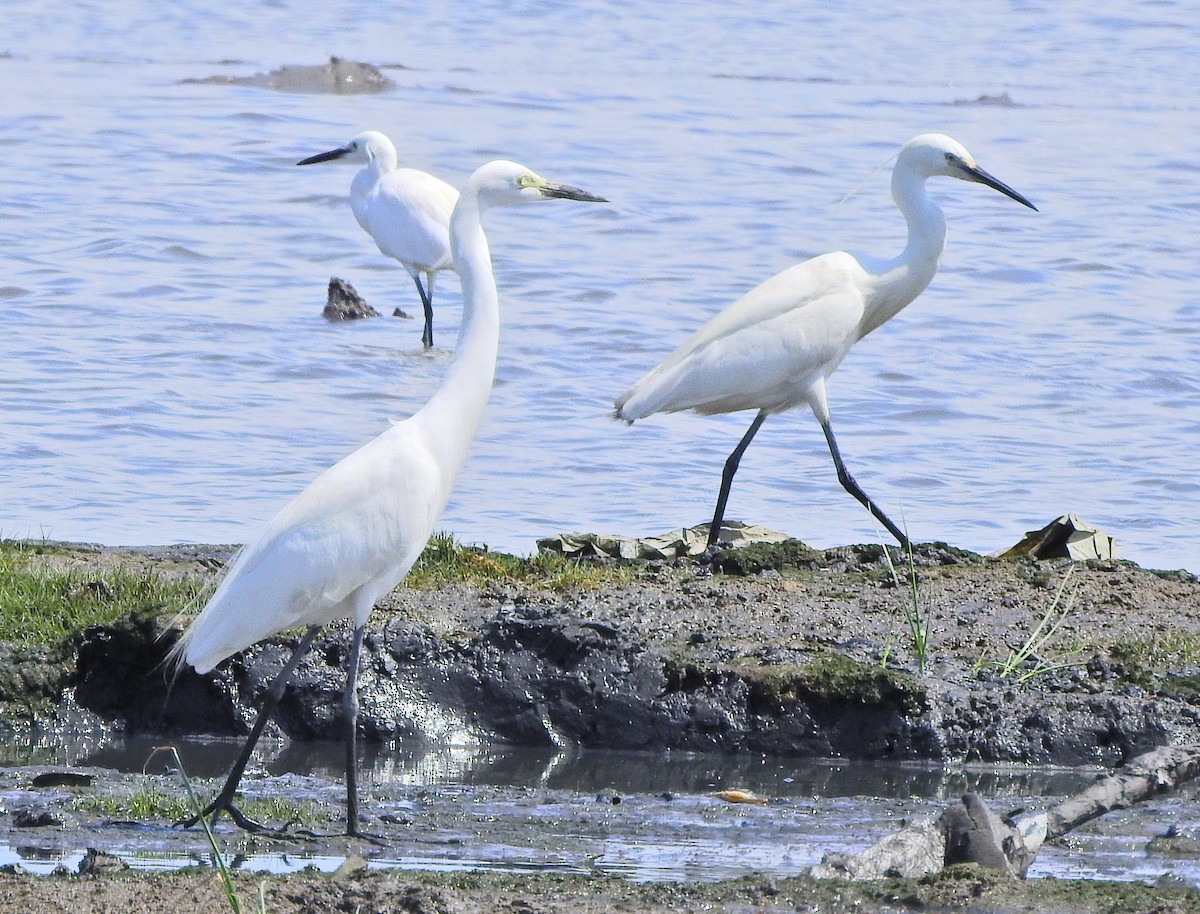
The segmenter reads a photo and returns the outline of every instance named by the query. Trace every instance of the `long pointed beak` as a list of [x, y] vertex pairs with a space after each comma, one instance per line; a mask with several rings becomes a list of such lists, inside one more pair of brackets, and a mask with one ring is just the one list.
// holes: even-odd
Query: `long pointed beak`
[[1035, 211], [1039, 210], [1025, 197], [977, 166], [965, 166], [964, 170], [969, 179], [986, 185], [1000, 192]]
[[605, 198], [601, 197], [572, 186], [547, 181], [544, 186], [539, 188], [544, 197], [555, 199], [564, 199], [591, 202], [610, 202]]
[[345, 155], [350, 152], [349, 146], [345, 146], [308, 157], [296, 163], [298, 165], [307, 165], [336, 159]]

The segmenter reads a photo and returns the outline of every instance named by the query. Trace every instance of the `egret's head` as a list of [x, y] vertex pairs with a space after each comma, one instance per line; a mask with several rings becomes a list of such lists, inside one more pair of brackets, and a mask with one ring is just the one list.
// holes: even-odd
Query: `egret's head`
[[554, 199], [563, 199], [593, 202], [609, 202], [604, 198], [594, 195], [575, 187], [550, 181], [525, 166], [505, 160], [496, 160], [488, 163], [477, 169], [468, 182], [468, 188], [473, 188], [481, 201], [489, 205], [510, 205]]
[[365, 131], [355, 136], [345, 145], [301, 160], [297, 165], [307, 165], [344, 158], [351, 161], [356, 161], [372, 164], [377, 162], [394, 166], [396, 159], [395, 148], [386, 135], [376, 131]]
[[912, 139], [901, 149], [897, 161], [896, 170], [905, 169], [926, 177], [941, 175], [987, 185], [1032, 209], [1037, 209], [1030, 201], [979, 167], [967, 149], [950, 137], [940, 134], [923, 134]]

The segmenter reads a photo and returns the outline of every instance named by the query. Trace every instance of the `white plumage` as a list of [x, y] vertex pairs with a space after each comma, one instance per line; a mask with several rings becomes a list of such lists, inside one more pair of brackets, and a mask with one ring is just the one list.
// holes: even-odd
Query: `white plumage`
[[450, 217], [459, 195], [451, 185], [432, 175], [416, 169], [399, 167], [396, 149], [388, 137], [378, 131], [367, 131], [357, 135], [344, 146], [306, 158], [296, 164], [305, 165], [343, 158], [366, 163], [352, 181], [350, 195], [351, 207], [358, 223], [374, 240], [381, 253], [400, 262], [416, 284], [424, 312], [423, 343], [427, 349], [433, 345], [432, 306], [434, 284], [437, 272], [455, 269], [449, 238]]
[[205, 812], [228, 810], [238, 823], [253, 830], [262, 827], [238, 812], [231, 802], [255, 743], [294, 669], [321, 625], [348, 617], [354, 626], [343, 711], [347, 745], [347, 831], [358, 833], [354, 746], [357, 710], [355, 686], [365, 622], [375, 602], [400, 582], [419, 556], [447, 500], [483, 414], [493, 381], [499, 335], [498, 297], [481, 219], [488, 207], [555, 199], [603, 201], [578, 189], [550, 182], [517, 163], [495, 160], [474, 172], [456, 206], [450, 224], [451, 244], [463, 288], [463, 317], [453, 358], [441, 386], [418, 412], [398, 423], [318, 476], [270, 522], [265, 531], [237, 555], [215, 592], [172, 649], [172, 662], [189, 664], [203, 674], [229, 656], [274, 633], [306, 625], [309, 630], [274, 684], [225, 786]]
[[927, 178], [941, 175], [988, 185], [1033, 209], [1032, 203], [979, 168], [970, 153], [952, 138], [926, 133], [909, 141], [900, 151], [892, 174], [892, 194], [908, 225], [908, 241], [902, 254], [889, 261], [839, 251], [820, 255], [771, 277], [720, 312], [615, 402], [616, 416], [631, 423], [655, 413], [692, 410], [705, 415], [755, 409], [759, 414], [727, 462], [709, 535], [709, 548], [717, 544], [730, 487], [740, 457], [767, 416], [807, 404], [823, 427], [842, 485], [904, 544], [908, 539], [864, 493], [844, 467], [831, 428], [825, 382], [856, 342], [897, 314], [925, 288], [935, 274], [945, 245], [946, 226], [943, 214], [924, 189]]

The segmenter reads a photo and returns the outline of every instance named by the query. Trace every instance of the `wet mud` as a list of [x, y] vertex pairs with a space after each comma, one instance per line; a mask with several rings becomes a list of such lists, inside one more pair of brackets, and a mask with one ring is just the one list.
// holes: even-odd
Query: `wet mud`
[[[496, 745], [523, 746], [557, 760], [503, 783], [423, 782], [417, 768], [397, 780], [371, 774], [363, 808], [379, 846], [336, 838], [342, 786], [336, 766], [309, 774], [253, 772], [244, 793], [303, 803], [316, 818], [277, 839], [252, 838], [224, 826], [217, 835], [231, 860], [296, 859], [331, 869], [359, 853], [373, 868], [339, 876], [286, 872], [238, 876], [247, 898], [266, 879], [269, 910], [879, 910], [1198, 910], [1194, 795], [1122, 814], [1046, 853], [1057, 869], [1020, 883], [973, 871], [928, 880], [847, 887], [814, 882], [801, 874], [825, 852], [862, 848], [904, 818], [944, 804], [944, 796], [885, 798], [875, 786], [835, 797], [759, 783], [766, 804], [731, 804], [713, 796], [715, 789], [756, 785], [747, 774], [673, 786], [662, 758], [768, 759], [770, 764], [849, 764], [950, 771], [989, 766], [1066, 766], [1082, 780], [1159, 744], [1200, 742], [1194, 665], [1166, 648], [1200, 632], [1200, 580], [1186, 572], [1151, 572], [1125, 562], [1080, 563], [1072, 573], [1072, 608], [1057, 638], [1012, 671], [1001, 667], [1042, 619], [1066, 572], [1066, 564], [989, 559], [931, 545], [917, 549], [919, 591], [931, 641], [922, 670], [898, 608], [907, 588], [895, 586], [876, 546], [817, 551], [791, 546], [723, 558], [716, 569], [687, 563], [643, 563], [621, 583], [572, 591], [544, 591], [509, 582], [397, 592], [377, 611], [367, 640], [361, 696], [367, 757], [451, 744], [484, 756]], [[132, 739], [169, 742], [216, 737], [232, 746], [294, 641], [286, 636], [263, 643], [204, 678], [184, 673], [170, 684], [160, 664], [173, 639], [169, 618], [146, 612], [83, 632], [60, 657], [12, 650], [0, 655], [0, 683], [32, 683], [42, 698], [9, 707], [15, 740], [44, 747], [84, 737], [94, 747]], [[15, 759], [0, 771], [0, 839], [17, 869], [65, 870], [57, 877], [12, 875], [0, 889], [0, 910], [40, 911], [78, 898], [90, 892], [113, 906], [142, 892], [162, 901], [218, 910], [220, 895], [210, 869], [192, 875], [129, 873], [123, 867], [156, 858], [167, 868], [211, 861], [202, 835], [154, 815], [136, 821], [79, 804], [79, 791], [125, 796], [155, 788], [179, 793], [172, 773], [121, 773], [95, 753], [88, 786], [34, 786], [34, 778], [81, 760], [46, 749], [53, 763]], [[273, 738], [279, 755], [303, 753], [337, 735], [347, 631], [334, 629], [311, 651], [281, 708]], [[227, 546], [143, 550], [95, 549], [68, 560], [154, 569], [162, 575], [212, 573], [231, 553]], [[636, 751], [611, 772], [647, 758], [651, 781], [604, 788], [598, 781], [554, 786], [554, 773], [579, 752]], [[1014, 806], [1074, 789], [1058, 783], [1016, 792]], [[223, 761], [194, 771], [203, 790], [212, 791]], [[87, 847], [114, 856], [107, 868], [87, 863]], [[1091, 876], [1086, 889], [1062, 890], [1073, 875]], [[1071, 856], [1119, 863], [1071, 867]]]

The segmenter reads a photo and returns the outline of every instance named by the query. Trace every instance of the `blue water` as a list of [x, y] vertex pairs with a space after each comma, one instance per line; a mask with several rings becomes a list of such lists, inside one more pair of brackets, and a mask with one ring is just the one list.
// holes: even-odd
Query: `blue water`
[[[1038, 204], [1036, 214], [985, 188], [942, 180], [934, 186], [951, 225], [942, 271], [910, 309], [856, 347], [833, 378], [829, 398], [844, 455], [861, 484], [915, 536], [989, 552], [1071, 511], [1116, 537], [1124, 555], [1150, 567], [1199, 567], [1197, 444], [1200, 439], [1200, 298], [1195, 284], [1200, 203], [1200, 18], [1187, 2], [754, 4], [495, 3], [347, 6], [303, 0], [231, 5], [114, 0], [61, 6], [10, 0], [0, 36], [0, 534], [131, 544], [242, 540], [317, 473], [424, 402], [445, 369], [459, 313], [455, 278], [440, 282], [436, 353], [420, 352], [418, 322], [389, 318], [334, 327], [319, 316], [329, 275], [345, 277], [379, 310], [420, 312], [408, 277], [356, 226], [346, 201], [353, 166], [293, 166], [369, 127], [391, 134], [404, 161], [458, 183], [483, 160], [504, 156], [612, 199], [610, 207], [567, 205], [493, 214], [488, 223], [505, 316], [498, 375], [489, 412], [441, 525], [464, 540], [528, 554], [538, 536], [575, 529], [648, 535], [708, 519], [722, 462], [752, 416], [654, 418], [629, 428], [607, 418], [612, 400], [727, 301], [796, 260], [840, 246], [892, 256], [904, 234], [879, 166], [910, 136], [935, 129], [956, 136], [987, 169]], [[818, 546], [883, 538], [837, 483], [816, 422], [800, 412], [769, 420], [743, 462], [727, 515], [786, 531]], [[322, 63], [331, 53], [384, 66], [397, 88], [379, 96], [302, 94], [184, 80]]]

